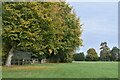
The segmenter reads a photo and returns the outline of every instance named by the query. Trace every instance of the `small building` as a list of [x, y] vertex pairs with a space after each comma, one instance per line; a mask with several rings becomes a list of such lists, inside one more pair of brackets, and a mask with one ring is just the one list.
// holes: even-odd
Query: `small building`
[[15, 50], [14, 53], [14, 57], [13, 55], [12, 59], [31, 59], [31, 53], [29, 52], [21, 51]]
[[30, 52], [20, 51], [16, 50], [15, 49], [14, 54], [12, 58], [11, 64], [13, 65], [17, 65], [30, 64], [32, 63], [31, 54]]

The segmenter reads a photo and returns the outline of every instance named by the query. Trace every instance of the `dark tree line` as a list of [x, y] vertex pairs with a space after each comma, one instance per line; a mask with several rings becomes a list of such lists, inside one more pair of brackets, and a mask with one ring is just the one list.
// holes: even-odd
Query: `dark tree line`
[[116, 47], [113, 47], [111, 51], [107, 44], [107, 42], [103, 42], [99, 45], [101, 46], [100, 49], [101, 50], [100, 53], [100, 58], [98, 55], [95, 49], [94, 48], [90, 48], [87, 52], [87, 53], [86, 57], [83, 52], [81, 53], [74, 54], [73, 57], [75, 61], [119, 61], [120, 59], [120, 49]]

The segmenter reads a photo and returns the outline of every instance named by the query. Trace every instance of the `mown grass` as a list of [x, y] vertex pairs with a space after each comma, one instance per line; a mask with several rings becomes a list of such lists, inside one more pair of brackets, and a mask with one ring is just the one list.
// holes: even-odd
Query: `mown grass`
[[83, 62], [75, 61], [72, 63], [67, 63], [51, 64], [35, 64], [19, 66], [13, 66], [9, 68], [5, 67], [3, 67], [2, 71], [3, 73], [2, 77], [5, 78], [118, 78], [118, 63], [116, 62]]

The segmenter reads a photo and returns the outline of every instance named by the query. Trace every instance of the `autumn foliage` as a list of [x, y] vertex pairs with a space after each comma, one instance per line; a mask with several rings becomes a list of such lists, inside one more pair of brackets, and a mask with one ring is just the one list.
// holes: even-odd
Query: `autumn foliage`
[[82, 46], [82, 40], [80, 37], [80, 36], [82, 32], [81, 26], [83, 25], [79, 23], [79, 19], [80, 18], [76, 17], [76, 14], [72, 12], [72, 7], [69, 7], [69, 4], [67, 4], [64, 2], [4, 2], [3, 5], [3, 14], [2, 12], [3, 18], [3, 29], [2, 33], [3, 41], [3, 46], [7, 45], [9, 48], [6, 50], [4, 49], [8, 55], [9, 50], [13, 47], [11, 46], [15, 46], [15, 49], [20, 50], [32, 52], [32, 55], [36, 57], [37, 58], [43, 56], [47, 58], [48, 57], [52, 54], [54, 55], [58, 54], [62, 55], [63, 54], [67, 54], [75, 51], [77, 47]]

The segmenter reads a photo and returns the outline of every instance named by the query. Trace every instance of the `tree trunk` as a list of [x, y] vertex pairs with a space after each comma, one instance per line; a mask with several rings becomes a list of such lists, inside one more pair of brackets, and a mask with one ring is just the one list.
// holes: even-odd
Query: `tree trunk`
[[6, 62], [5, 66], [10, 67], [11, 66], [11, 62], [13, 54], [13, 52], [15, 48], [15, 46], [13, 46], [9, 52], [8, 57], [6, 61]]

